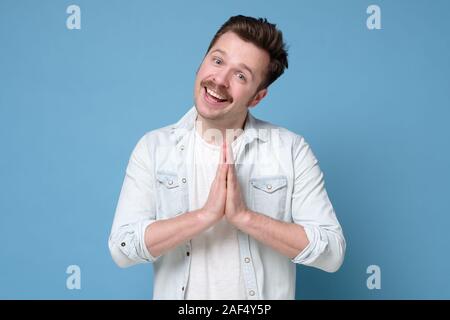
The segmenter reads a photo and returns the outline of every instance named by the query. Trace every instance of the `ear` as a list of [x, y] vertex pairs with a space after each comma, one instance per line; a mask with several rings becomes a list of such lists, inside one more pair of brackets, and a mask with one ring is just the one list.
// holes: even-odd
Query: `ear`
[[268, 91], [267, 87], [257, 92], [254, 97], [250, 101], [248, 105], [249, 108], [254, 107], [267, 95]]

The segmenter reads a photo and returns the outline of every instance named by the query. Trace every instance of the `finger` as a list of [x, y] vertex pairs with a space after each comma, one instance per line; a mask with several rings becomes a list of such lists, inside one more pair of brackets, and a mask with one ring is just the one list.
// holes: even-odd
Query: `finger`
[[217, 167], [216, 173], [215, 177], [213, 181], [213, 184], [215, 184], [219, 178], [220, 178], [223, 164], [219, 163]]
[[228, 164], [227, 181], [227, 187], [228, 185], [229, 189], [233, 189], [235, 187], [236, 183], [236, 178], [235, 169], [233, 164]]
[[226, 147], [225, 143], [223, 143], [221, 149], [219, 159], [219, 163], [217, 168], [215, 180], [218, 179], [220, 179], [221, 174], [221, 170], [224, 170], [223, 165], [226, 164]]
[[226, 182], [229, 169], [229, 165], [225, 163], [221, 165], [220, 180], [222, 182]]
[[226, 147], [225, 140], [222, 144], [220, 154], [219, 164], [227, 163], [226, 162]]
[[226, 154], [227, 158], [226, 159], [228, 164], [234, 164], [234, 159], [232, 147], [230, 143], [227, 143], [226, 146]]
[[230, 173], [230, 177], [234, 180], [235, 180], [236, 178], [236, 174], [234, 156], [233, 151], [231, 145], [232, 144], [228, 144], [227, 149], [229, 168]]
[[227, 145], [225, 139], [224, 140], [222, 145], [223, 159], [223, 163], [227, 163]]
[[227, 179], [228, 169], [226, 164], [222, 164], [221, 167], [220, 174], [217, 179], [216, 186], [217, 189], [216, 189], [219, 194], [224, 195], [226, 194], [227, 186]]
[[212, 183], [211, 190], [214, 190], [215, 193], [220, 193], [226, 190], [227, 178], [228, 169], [226, 164], [221, 164], [220, 166], [219, 164], [219, 169], [215, 178]]

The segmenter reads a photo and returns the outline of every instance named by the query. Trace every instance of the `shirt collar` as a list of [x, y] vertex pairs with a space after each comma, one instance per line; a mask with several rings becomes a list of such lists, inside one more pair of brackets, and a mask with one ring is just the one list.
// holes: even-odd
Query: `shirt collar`
[[[244, 130], [243, 134], [245, 139], [245, 143], [252, 143], [256, 138], [264, 142], [268, 141], [268, 134], [267, 129], [262, 128], [259, 120], [254, 117], [249, 111], [247, 115], [244, 127]], [[197, 111], [194, 105], [180, 120], [171, 127], [171, 132], [174, 136], [176, 140], [177, 144], [184, 135], [188, 132], [194, 129], [195, 121], [197, 117]]]

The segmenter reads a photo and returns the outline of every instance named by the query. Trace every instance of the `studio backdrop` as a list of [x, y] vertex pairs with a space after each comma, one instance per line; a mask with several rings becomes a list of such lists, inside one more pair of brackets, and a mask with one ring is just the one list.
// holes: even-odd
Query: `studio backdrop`
[[267, 18], [282, 30], [289, 49], [289, 67], [283, 76], [269, 88], [269, 94], [252, 112], [257, 117], [287, 128], [305, 137], [318, 159], [325, 178], [326, 187], [347, 240], [347, 252], [343, 267], [334, 274], [302, 266], [297, 267], [297, 299], [450, 299], [449, 183], [450, 179], [450, 1], [405, 0], [235, 1], [180, 1], [59, 0], [31, 1], [0, 0], [0, 299], [152, 299], [153, 266], [147, 263], [122, 270], [112, 262], [108, 247], [108, 237], [129, 157], [138, 140], [148, 131], [174, 123], [193, 105], [193, 90], [195, 75], [214, 33], [230, 16], [240, 14]]

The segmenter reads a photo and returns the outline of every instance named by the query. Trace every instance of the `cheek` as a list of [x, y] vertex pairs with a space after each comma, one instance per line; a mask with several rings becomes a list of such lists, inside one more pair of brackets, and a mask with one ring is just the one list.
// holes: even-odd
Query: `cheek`
[[233, 97], [237, 100], [247, 102], [252, 96], [250, 91], [245, 88], [235, 88], [231, 93]]
[[206, 67], [203, 63], [198, 70], [197, 75], [197, 79], [199, 82], [204, 79], [208, 76], [209, 71], [208, 67]]

